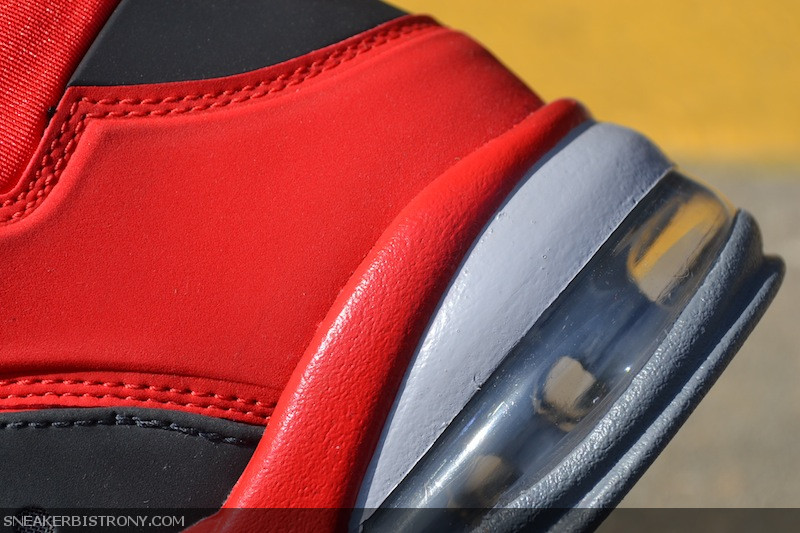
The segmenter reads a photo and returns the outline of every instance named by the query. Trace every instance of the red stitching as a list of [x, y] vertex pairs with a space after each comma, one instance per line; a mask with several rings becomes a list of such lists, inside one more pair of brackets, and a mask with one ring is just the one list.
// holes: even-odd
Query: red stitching
[[164, 405], [172, 405], [197, 409], [216, 410], [226, 412], [232, 412], [266, 421], [270, 418], [269, 415], [259, 414], [253, 411], [233, 407], [225, 408], [213, 405], [201, 405], [188, 402], [178, 402], [170, 400], [161, 400], [150, 398], [138, 398], [131, 396], [126, 396], [110, 394], [104, 394], [100, 395], [87, 393], [80, 393], [82, 394], [68, 392], [64, 393], [46, 392], [44, 393], [33, 393], [22, 395], [17, 395], [13, 394], [0, 396], [0, 400], [17, 399], [42, 398], [49, 397], [61, 398], [66, 397], [82, 398], [84, 397], [98, 399], [111, 398], [142, 403], [156, 403]]
[[187, 395], [202, 398], [213, 398], [222, 401], [233, 402], [267, 408], [273, 408], [275, 404], [266, 404], [256, 399], [251, 398], [247, 399], [232, 395], [226, 396], [211, 392], [198, 392], [188, 388], [182, 389], [178, 389], [166, 386], [157, 386], [145, 384], [134, 384], [123, 382], [111, 382], [80, 380], [56, 379], [16, 379], [14, 380], [0, 380], [0, 387], [4, 386], [23, 385], [58, 385], [101, 386], [107, 388], [122, 388], [134, 390], [147, 390], [155, 392], [163, 392], [182, 395]]
[[[346, 47], [333, 51], [325, 58], [300, 67], [288, 78], [296, 77], [297, 82], [302, 81], [334, 67], [376, 47], [416, 31], [437, 25], [431, 20], [418, 20], [413, 22], [408, 22], [393, 28], [388, 29]], [[177, 96], [170, 96], [158, 99], [147, 98], [105, 99], [96, 100], [85, 98], [81, 100], [94, 104], [107, 105], [157, 105], [163, 103], [174, 103], [182, 101], [191, 101], [203, 99], [213, 99], [223, 96], [230, 96], [237, 93], [251, 91], [287, 79], [287, 74], [281, 74], [270, 80], [265, 80], [253, 85], [248, 85], [232, 89], [227, 89], [212, 93]], [[295, 84], [291, 79], [282, 89]]]
[[[28, 191], [22, 191], [15, 199], [4, 202], [2, 207], [8, 207], [17, 203], [26, 202], [23, 206], [11, 215], [0, 221], [0, 224], [18, 221], [38, 206], [54, 187], [70, 156], [76, 145], [85, 126], [86, 115], [82, 116], [69, 133], [71, 134], [65, 145], [60, 157], [53, 162], [53, 155], [60, 147], [59, 145], [67, 132], [65, 126], [74, 118], [74, 114], [68, 117], [62, 126], [60, 134], [51, 144], [50, 152], [43, 157], [40, 168], [36, 172], [36, 179], [28, 183]], [[35, 192], [34, 200], [28, 200], [28, 196]], [[71, 107], [71, 112], [77, 109], [77, 102]], [[44, 173], [52, 166], [52, 173], [46, 174]]]
[[[147, 98], [104, 99], [96, 100], [86, 97], [79, 98], [71, 107], [56, 137], [51, 143], [47, 152], [43, 157], [32, 181], [16, 198], [7, 199], [0, 207], [5, 208], [25, 202], [18, 210], [0, 220], [0, 224], [13, 223], [26, 216], [42, 202], [56, 184], [79, 140], [87, 119], [119, 118], [157, 116], [162, 116], [208, 110], [267, 96], [303, 82], [355, 58], [361, 54], [403, 36], [437, 25], [432, 19], [415, 19], [373, 35], [351, 45], [333, 51], [323, 59], [298, 68], [290, 75], [282, 74], [256, 84], [199, 95], [169, 96], [157, 99]], [[202, 100], [213, 100], [222, 97], [227, 99], [190, 107], [178, 107], [166, 110], [139, 110], [117, 111], [113, 110], [83, 114], [72, 128], [67, 127], [76, 116], [81, 103], [104, 106], [148, 106], [166, 103], [172, 104]], [[269, 89], [245, 96], [235, 97], [240, 93], [253, 91], [269, 86]], [[55, 153], [60, 150], [62, 154], [54, 160]], [[33, 199], [28, 197], [33, 193]]]

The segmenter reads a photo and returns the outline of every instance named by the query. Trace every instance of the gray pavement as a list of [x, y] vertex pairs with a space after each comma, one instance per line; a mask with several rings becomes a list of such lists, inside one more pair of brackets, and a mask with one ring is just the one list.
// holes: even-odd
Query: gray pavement
[[800, 321], [800, 169], [726, 168], [722, 166], [684, 165], [683, 170], [720, 190], [734, 203], [753, 214], [761, 226], [766, 253], [782, 255], [788, 267], [784, 283], [772, 306], [723, 375], [678, 434], [622, 503], [622, 507], [800, 507]]

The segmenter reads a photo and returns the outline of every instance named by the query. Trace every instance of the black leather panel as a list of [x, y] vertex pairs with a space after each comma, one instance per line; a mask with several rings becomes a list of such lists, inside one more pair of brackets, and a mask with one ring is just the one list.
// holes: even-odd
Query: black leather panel
[[248, 462], [263, 431], [263, 427], [179, 412], [153, 409], [124, 408], [114, 409], [99, 408], [95, 409], [54, 409], [0, 414], [0, 508], [119, 508], [219, 508]]
[[337, 42], [403, 15], [402, 11], [375, 0], [122, 0], [75, 72], [69, 85], [126, 85], [202, 79], [232, 75], [276, 64]]

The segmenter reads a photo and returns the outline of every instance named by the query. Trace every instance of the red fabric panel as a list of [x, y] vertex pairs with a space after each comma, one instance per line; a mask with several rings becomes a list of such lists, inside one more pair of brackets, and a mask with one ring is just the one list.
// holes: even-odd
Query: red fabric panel
[[[136, 373], [135, 383], [245, 397], [273, 405], [335, 299], [389, 223], [425, 186], [470, 152], [514, 126], [542, 102], [476, 43], [425, 18], [406, 17], [290, 62], [242, 75], [212, 80], [146, 86], [69, 88], [20, 184], [0, 199], [0, 332], [0, 377], [17, 380], [13, 385], [0, 385], [0, 408], [13, 409], [31, 405], [43, 387], [18, 380], [58, 379], [77, 383], [106, 381], [108, 373]], [[37, 400], [52, 405], [74, 405], [79, 394], [83, 406], [120, 405], [121, 398], [97, 393], [98, 386], [61, 383], [58, 394]], [[197, 385], [167, 382], [164, 376], [201, 380]], [[254, 395], [237, 392], [244, 382]]]
[[[409, 360], [434, 309], [460, 261], [480, 231], [526, 170], [573, 128], [587, 119], [585, 111], [574, 102], [561, 100], [536, 111], [510, 131], [490, 141], [443, 174], [419, 193], [390, 225], [340, 294], [289, 382], [253, 458], [226, 502], [225, 508], [267, 507], [343, 509], [338, 521], [325, 514], [297, 513], [296, 531], [334, 530], [346, 523], [348, 508], [354, 505], [359, 486]], [[243, 531], [260, 515], [256, 513], [222, 513], [201, 527], [217, 530]]]
[[42, 136], [46, 125], [48, 108], [56, 105], [70, 76], [111, 12], [117, 4], [116, 0], [4, 0], [0, 5], [0, 192], [13, 184], [28, 163]]

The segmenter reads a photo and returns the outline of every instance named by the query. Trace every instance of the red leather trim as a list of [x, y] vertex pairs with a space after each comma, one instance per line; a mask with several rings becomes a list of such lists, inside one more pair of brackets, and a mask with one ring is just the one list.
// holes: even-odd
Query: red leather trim
[[[117, 406], [144, 399], [165, 400], [169, 408], [196, 409], [196, 401], [147, 388], [129, 394], [86, 382], [127, 382], [104, 374], [137, 374], [132, 383], [242, 397], [273, 405], [338, 294], [393, 218], [427, 185], [455, 163], [541, 106], [541, 101], [476, 43], [423, 17], [406, 17], [291, 61], [249, 73], [213, 80], [124, 87], [72, 87], [67, 91], [30, 166], [13, 191], [0, 198], [0, 307], [0, 378], [70, 376], [62, 382], [34, 386], [17, 384], [0, 402], [3, 409], [49, 406]], [[215, 414], [240, 420], [243, 413], [219, 410]]]
[[42, 1], [20, 0], [4, 0], [0, 12], [0, 191], [4, 191], [15, 183], [37, 146], [45, 129], [48, 109], [58, 103], [68, 79], [104, 23], [117, 4], [116, 0], [52, 0]]
[[130, 406], [152, 408], [175, 409], [210, 416], [221, 417], [252, 424], [266, 425], [274, 408], [274, 403], [264, 402], [258, 398], [276, 397], [279, 391], [273, 391], [247, 383], [240, 383], [202, 378], [167, 375], [153, 375], [134, 373], [95, 372], [88, 375], [77, 373], [28, 376], [0, 379], [0, 411], [10, 411], [56, 407]]
[[[332, 530], [341, 525], [354, 501], [363, 475], [408, 362], [435, 307], [462, 258], [487, 221], [527, 169], [578, 124], [588, 119], [584, 110], [573, 101], [558, 101], [538, 110], [509, 131], [485, 144], [431, 183], [391, 223], [340, 294], [311, 343], [281, 397], [254, 456], [225, 504], [226, 508], [263, 507], [316, 508], [344, 508], [337, 521], [325, 523], [316, 519], [295, 526], [300, 530]], [[235, 521], [247, 514], [224, 514], [204, 526], [236, 531], [244, 525]]]

